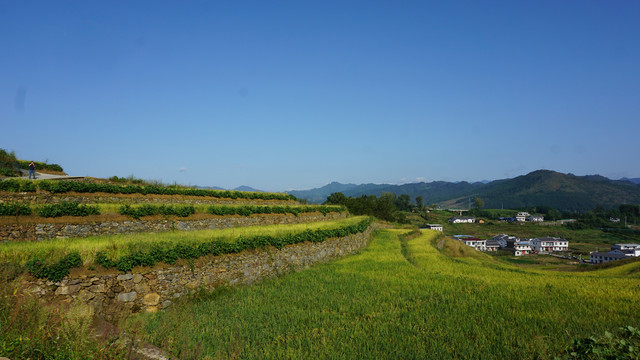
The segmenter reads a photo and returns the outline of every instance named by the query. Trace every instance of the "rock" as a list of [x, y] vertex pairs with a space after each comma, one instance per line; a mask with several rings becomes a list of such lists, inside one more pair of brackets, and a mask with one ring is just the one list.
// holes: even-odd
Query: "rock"
[[164, 301], [161, 305], [161, 306], [163, 309], [168, 307], [173, 303], [169, 300]]
[[93, 299], [96, 295], [95, 293], [82, 289], [78, 294], [78, 298], [81, 300], [86, 302], [87, 301]]
[[61, 286], [56, 289], [55, 294], [58, 295], [70, 295], [74, 294], [78, 291], [79, 287], [79, 285], [72, 285], [68, 286]]
[[125, 302], [130, 302], [136, 299], [137, 293], [134, 291], [131, 292], [123, 293], [118, 294], [118, 301]]
[[122, 275], [118, 275], [117, 279], [121, 281], [131, 280], [133, 277], [133, 275], [131, 274], [126, 274]]
[[146, 295], [145, 295], [142, 302], [146, 305], [149, 306], [154, 306], [158, 304], [160, 300], [160, 295], [156, 293], [150, 293]]
[[88, 290], [93, 292], [96, 293], [102, 293], [106, 292], [105, 286], [102, 284], [96, 284], [89, 287]]
[[135, 291], [139, 293], [148, 293], [150, 290], [149, 286], [148, 286], [145, 284], [137, 284], [133, 287], [134, 291]]
[[133, 282], [136, 284], [140, 283], [144, 277], [140, 274], [134, 274], [132, 278]]

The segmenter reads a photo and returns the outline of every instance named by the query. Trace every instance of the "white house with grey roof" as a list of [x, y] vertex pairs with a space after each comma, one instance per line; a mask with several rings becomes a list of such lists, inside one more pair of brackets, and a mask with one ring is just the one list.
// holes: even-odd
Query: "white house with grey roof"
[[542, 237], [532, 239], [531, 243], [534, 251], [539, 253], [560, 252], [569, 250], [569, 242], [563, 238], [555, 237]]

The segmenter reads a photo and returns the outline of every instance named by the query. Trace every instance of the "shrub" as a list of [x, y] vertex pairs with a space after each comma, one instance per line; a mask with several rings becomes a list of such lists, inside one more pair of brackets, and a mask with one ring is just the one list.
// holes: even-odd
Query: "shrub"
[[38, 215], [44, 217], [78, 216], [99, 215], [100, 213], [98, 206], [93, 206], [83, 205], [77, 202], [62, 202], [58, 204], [45, 205], [41, 207], [38, 211]]
[[142, 216], [159, 215], [172, 215], [182, 217], [187, 217], [195, 213], [195, 207], [191, 205], [184, 206], [162, 205], [150, 205], [146, 204], [141, 206], [133, 207], [127, 204], [120, 207], [120, 214], [130, 216], [136, 219], [140, 219]]
[[254, 206], [250, 205], [242, 206], [224, 206], [210, 206], [207, 210], [210, 214], [223, 216], [234, 215], [249, 216], [253, 214], [292, 214], [297, 216], [299, 213], [320, 212], [324, 215], [331, 212], [339, 212], [346, 211], [346, 207], [342, 206], [302, 206], [298, 207], [286, 206]]
[[30, 206], [28, 204], [18, 203], [0, 203], [0, 216], [10, 216], [27, 215], [31, 215], [32, 211]]
[[46, 278], [52, 281], [59, 281], [69, 274], [69, 268], [79, 267], [83, 264], [80, 255], [76, 251], [68, 254], [57, 262], [53, 264], [47, 264], [42, 259], [35, 257], [28, 261], [25, 266], [31, 275], [37, 278]]

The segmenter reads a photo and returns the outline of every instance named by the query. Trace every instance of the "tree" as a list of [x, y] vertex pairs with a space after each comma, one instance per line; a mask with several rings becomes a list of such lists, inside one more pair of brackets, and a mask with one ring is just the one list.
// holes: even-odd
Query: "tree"
[[475, 199], [475, 208], [481, 209], [480, 208], [484, 207], [484, 202], [481, 198], [477, 197]]
[[423, 197], [420, 195], [418, 195], [415, 200], [416, 202], [416, 206], [418, 209], [419, 210], [423, 210], [424, 205], [423, 204]]
[[333, 205], [346, 205], [347, 203], [347, 199], [345, 195], [341, 192], [334, 192], [329, 195], [324, 203], [324, 204]]
[[410, 211], [411, 209], [411, 199], [409, 195], [407, 194], [402, 194], [395, 200], [395, 204], [397, 208], [401, 211]]

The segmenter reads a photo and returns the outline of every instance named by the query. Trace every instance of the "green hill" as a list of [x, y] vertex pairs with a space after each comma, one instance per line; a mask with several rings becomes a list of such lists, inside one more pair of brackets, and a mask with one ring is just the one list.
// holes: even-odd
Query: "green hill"
[[313, 203], [320, 203], [333, 192], [342, 192], [345, 196], [379, 195], [383, 192], [390, 192], [398, 195], [407, 194], [413, 199], [422, 195], [424, 204], [439, 203], [442, 207], [457, 208], [467, 208], [471, 200], [478, 196], [484, 200], [485, 208], [513, 208], [546, 205], [560, 210], [575, 211], [584, 211], [592, 209], [597, 206], [616, 207], [621, 204], [640, 204], [640, 186], [629, 181], [614, 180], [598, 175], [578, 176], [546, 170], [539, 170], [516, 178], [497, 180], [487, 183], [450, 182], [436, 181], [429, 183], [417, 183], [400, 185], [380, 184], [364, 184], [360, 185], [333, 183], [321, 188], [304, 191], [289, 192], [297, 197], [306, 199]]

